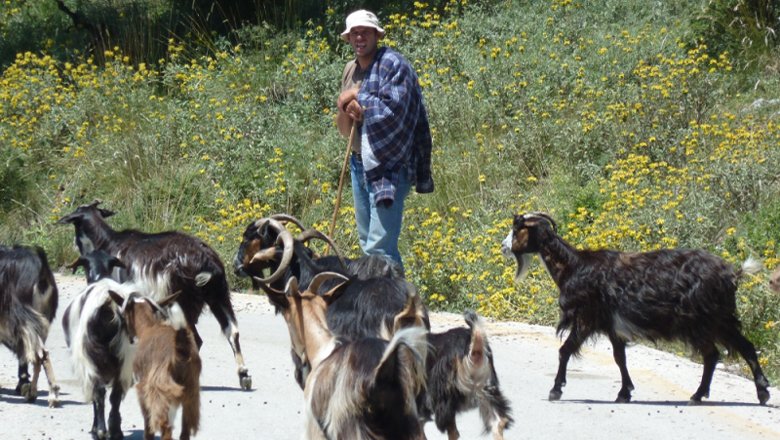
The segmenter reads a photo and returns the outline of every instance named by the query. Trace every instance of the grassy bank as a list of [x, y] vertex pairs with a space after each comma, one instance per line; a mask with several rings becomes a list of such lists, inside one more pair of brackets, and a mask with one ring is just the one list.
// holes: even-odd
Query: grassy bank
[[[629, 5], [619, 1], [589, 2], [557, 1], [506, 1], [484, 6], [452, 1], [448, 10], [436, 11], [420, 2], [412, 13], [381, 16], [388, 33], [385, 43], [403, 52], [418, 69], [433, 129], [435, 194], [410, 196], [401, 245], [409, 276], [432, 309], [459, 311], [471, 306], [486, 316], [548, 324], [557, 321], [557, 289], [537, 262], [527, 279], [515, 285], [513, 263], [501, 258], [498, 249], [516, 211], [548, 211], [559, 223], [564, 237], [579, 248], [613, 248], [638, 251], [669, 247], [703, 247], [738, 265], [749, 256], [760, 257], [770, 269], [780, 263], [780, 104], [772, 100], [780, 90], [780, 64], [776, 51], [746, 67], [736, 53], [716, 52], [691, 26], [702, 9], [670, 2]], [[260, 216], [285, 211], [327, 231], [334, 204], [345, 139], [338, 137], [332, 120], [341, 70], [350, 50], [335, 37], [341, 30], [341, 17], [329, 10], [326, 27], [311, 23], [299, 32], [278, 32], [262, 26], [239, 30], [234, 41], [218, 40], [208, 52], [176, 39], [168, 40], [167, 56], [156, 63], [140, 63], [117, 50], [104, 53], [104, 66], [83, 55], [67, 61], [37, 52], [20, 52], [0, 80], [0, 241], [42, 244], [56, 265], [74, 258], [72, 229], [52, 224], [79, 204], [99, 198], [118, 214], [110, 220], [115, 228], [134, 227], [149, 231], [180, 229], [202, 237], [230, 261], [246, 225]], [[766, 288], [766, 272], [742, 280], [737, 301], [748, 337], [762, 350], [761, 361], [776, 380], [780, 375], [780, 339], [775, 325], [780, 319], [780, 300]], [[348, 187], [342, 202], [335, 238], [347, 254], [359, 255]], [[234, 278], [237, 289], [249, 286]]]

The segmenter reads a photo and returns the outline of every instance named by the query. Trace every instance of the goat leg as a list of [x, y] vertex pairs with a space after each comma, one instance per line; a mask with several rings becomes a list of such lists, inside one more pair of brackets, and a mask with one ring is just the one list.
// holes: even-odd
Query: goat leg
[[554, 385], [549, 394], [548, 400], [553, 401], [560, 400], [562, 393], [562, 389], [566, 384], [566, 375], [567, 365], [571, 355], [577, 352], [582, 342], [575, 327], [570, 333], [566, 340], [559, 350], [559, 365], [557, 374], [555, 378]]
[[691, 397], [689, 403], [693, 405], [700, 404], [703, 397], [709, 397], [710, 386], [714, 371], [719, 358], [719, 354], [717, 349], [714, 344], [711, 343], [706, 349], [702, 351], [703, 359], [703, 372], [700, 386], [695, 393]]
[[27, 393], [23, 393], [23, 396], [28, 403], [32, 403], [36, 401], [37, 397], [37, 384], [39, 379], [41, 368], [41, 363], [37, 361], [33, 363], [33, 373], [32, 377], [30, 381], [29, 387], [27, 387]]
[[30, 383], [28, 367], [28, 363], [20, 358], [18, 366], [18, 382], [15, 391], [18, 395], [25, 396], [29, 395]]
[[627, 369], [626, 358], [626, 353], [625, 351], [626, 345], [625, 341], [614, 335], [610, 335], [610, 339], [613, 349], [613, 357], [620, 371], [621, 377], [621, 388], [616, 399], [616, 403], [628, 403], [631, 399], [631, 391], [635, 390]]
[[252, 379], [248, 372], [248, 368], [245, 365], [243, 355], [241, 350], [239, 332], [236, 319], [231, 304], [229, 303], [208, 303], [210, 309], [220, 325], [223, 333], [232, 348], [237, 366], [240, 385], [243, 390], [250, 390], [252, 386]]
[[55, 407], [59, 406], [59, 396], [60, 386], [56, 382], [48, 350], [44, 349], [42, 358], [38, 364], [42, 363], [49, 387], [49, 392], [48, 403], [49, 407]]
[[123, 439], [124, 437], [121, 428], [121, 420], [120, 407], [124, 392], [119, 380], [114, 380], [109, 398], [111, 406], [111, 409], [109, 413], [108, 427], [109, 439], [114, 440]]
[[[765, 405], [771, 396], [768, 390], [770, 385], [759, 364], [755, 346], [740, 333], [735, 330], [729, 337], [729, 343], [735, 347], [747, 363], [753, 375], [759, 401], [760, 405]], [[780, 273], [779, 269], [777, 273]]]
[[100, 440], [106, 439], [107, 430], [105, 420], [105, 395], [106, 391], [104, 386], [101, 385], [96, 387], [94, 391], [95, 395], [93, 399], [93, 425], [90, 431], [92, 435], [93, 439]]

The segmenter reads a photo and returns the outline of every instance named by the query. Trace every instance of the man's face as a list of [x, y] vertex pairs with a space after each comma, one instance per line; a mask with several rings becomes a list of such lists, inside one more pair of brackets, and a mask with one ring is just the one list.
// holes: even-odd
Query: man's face
[[372, 27], [358, 26], [351, 29], [349, 35], [349, 41], [358, 58], [359, 57], [371, 57], [377, 48], [378, 35], [376, 30]]

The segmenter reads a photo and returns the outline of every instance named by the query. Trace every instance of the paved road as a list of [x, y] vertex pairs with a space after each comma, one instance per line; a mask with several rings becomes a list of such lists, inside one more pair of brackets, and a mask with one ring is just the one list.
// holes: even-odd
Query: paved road
[[[560, 402], [547, 402], [547, 396], [557, 365], [557, 350], [560, 343], [551, 328], [495, 321], [488, 326], [497, 368], [503, 391], [511, 399], [516, 423], [506, 434], [506, 439], [676, 439], [780, 439], [780, 409], [773, 404], [780, 402], [780, 392], [771, 387], [772, 399], [767, 407], [758, 406], [753, 382], [729, 373], [719, 367], [714, 377], [710, 400], [702, 406], [689, 407], [686, 400], [698, 385], [701, 369], [699, 365], [666, 353], [639, 346], [628, 348], [628, 363], [637, 389], [631, 404], [613, 404], [619, 385], [619, 375], [607, 343], [600, 340], [584, 348], [582, 358], [570, 362], [568, 385]], [[302, 420], [302, 393], [291, 375], [292, 365], [289, 356], [289, 337], [282, 318], [273, 314], [264, 297], [236, 293], [234, 297], [246, 361], [254, 380], [254, 390], [240, 391], [231, 351], [211, 314], [203, 314], [199, 328], [205, 342], [201, 351], [204, 367], [202, 378], [202, 420], [199, 439], [300, 439]], [[73, 376], [58, 316], [48, 342], [57, 378], [62, 387], [62, 407], [51, 409], [46, 406], [46, 383], [42, 380], [42, 396], [35, 405], [26, 404], [14, 394], [16, 362], [8, 350], [0, 350], [0, 417], [3, 440], [30, 439], [85, 440], [91, 425], [91, 405], [83, 403], [80, 389]], [[142, 439], [142, 421], [135, 393], [131, 389], [123, 404], [123, 427], [127, 439]], [[60, 316], [72, 297], [85, 285], [80, 277], [57, 276], [61, 297]], [[481, 422], [473, 410], [457, 419], [463, 439], [489, 438], [481, 436]], [[436, 313], [432, 318], [435, 331], [463, 324], [460, 316]], [[430, 422], [425, 430], [429, 439], [446, 439]]]

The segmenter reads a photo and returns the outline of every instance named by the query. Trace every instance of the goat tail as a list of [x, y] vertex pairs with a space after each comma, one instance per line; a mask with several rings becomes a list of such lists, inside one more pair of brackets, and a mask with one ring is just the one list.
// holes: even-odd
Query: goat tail
[[755, 274], [759, 272], [764, 269], [763, 263], [759, 260], [752, 257], [748, 257], [742, 264], [740, 269], [737, 274], [737, 277], [740, 277], [744, 274]]
[[471, 339], [469, 347], [469, 361], [473, 367], [477, 368], [486, 361], [488, 348], [487, 336], [482, 319], [473, 311], [469, 310], [464, 313], [465, 320], [471, 331]]
[[10, 334], [17, 335], [16, 340], [16, 345], [13, 349], [18, 358], [27, 362], [33, 363], [45, 356], [45, 351], [44, 340], [48, 334], [49, 326], [48, 320], [41, 314], [28, 305], [24, 304], [13, 298], [11, 306], [11, 312], [9, 315], [9, 326]]
[[195, 276], [195, 282], [197, 287], [202, 287], [206, 285], [212, 278], [214, 274], [211, 272], [204, 271], [199, 273]]
[[139, 400], [142, 407], [148, 410], [150, 427], [156, 432], [162, 431], [163, 428], [173, 425], [173, 420], [170, 419], [175, 410], [181, 403], [185, 394], [185, 390], [183, 386], [175, 382], [171, 377], [167, 369], [168, 365], [164, 363], [162, 364], [153, 366], [138, 383], [136, 386]]
[[187, 394], [182, 405], [182, 430], [183, 432], [186, 428], [192, 436], [196, 435], [199, 429], [200, 409], [200, 397], [199, 393], [200, 389], [198, 385], [185, 390]]
[[417, 397], [426, 387], [426, 360], [429, 347], [426, 329], [421, 327], [411, 327], [399, 330], [389, 342], [375, 371], [375, 380], [383, 376], [391, 381], [398, 381], [404, 396], [406, 408], [417, 412]]

